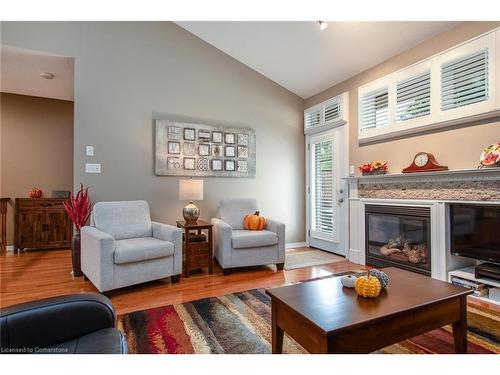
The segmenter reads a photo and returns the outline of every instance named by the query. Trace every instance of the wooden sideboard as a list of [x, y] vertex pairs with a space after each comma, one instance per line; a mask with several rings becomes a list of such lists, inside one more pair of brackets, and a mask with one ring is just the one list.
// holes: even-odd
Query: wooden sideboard
[[50, 248], [71, 248], [72, 224], [64, 208], [63, 203], [67, 198], [16, 198], [15, 203], [15, 241], [14, 246], [15, 252], [25, 248], [45, 249]]
[[7, 241], [6, 238], [6, 219], [8, 203], [10, 202], [10, 198], [0, 198], [0, 228], [1, 232], [0, 237], [0, 254], [5, 254], [6, 252]]

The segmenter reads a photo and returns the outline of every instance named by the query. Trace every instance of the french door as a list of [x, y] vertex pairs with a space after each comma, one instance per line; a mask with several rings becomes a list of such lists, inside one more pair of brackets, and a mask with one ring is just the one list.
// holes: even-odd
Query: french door
[[307, 204], [308, 242], [310, 246], [342, 255], [347, 255], [348, 237], [348, 221], [347, 184], [342, 178], [347, 177], [348, 173], [347, 160], [347, 124], [323, 132], [306, 136], [307, 150]]

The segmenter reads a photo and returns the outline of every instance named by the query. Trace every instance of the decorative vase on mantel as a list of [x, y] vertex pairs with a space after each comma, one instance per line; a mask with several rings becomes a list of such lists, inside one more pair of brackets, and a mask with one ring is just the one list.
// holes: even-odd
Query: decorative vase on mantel
[[83, 273], [81, 269], [81, 242], [80, 231], [75, 231], [72, 240], [72, 245], [71, 249], [72, 255], [72, 273], [74, 277], [79, 277], [83, 276]]

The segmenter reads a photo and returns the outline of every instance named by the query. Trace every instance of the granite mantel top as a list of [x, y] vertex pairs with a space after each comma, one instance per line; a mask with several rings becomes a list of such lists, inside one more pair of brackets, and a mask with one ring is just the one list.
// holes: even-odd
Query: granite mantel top
[[386, 184], [410, 182], [414, 183], [423, 182], [434, 182], [457, 181], [500, 181], [500, 167], [492, 167], [494, 168], [470, 169], [453, 170], [433, 172], [403, 173], [387, 174], [383, 175], [353, 176], [344, 178], [342, 179], [350, 183], [357, 182], [360, 184]]

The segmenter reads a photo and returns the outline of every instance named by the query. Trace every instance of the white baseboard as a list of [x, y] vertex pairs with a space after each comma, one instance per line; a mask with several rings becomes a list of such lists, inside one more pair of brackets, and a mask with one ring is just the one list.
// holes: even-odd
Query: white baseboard
[[12, 251], [13, 253], [14, 249], [14, 246], [12, 245], [7, 245], [6, 248], [7, 251]]
[[293, 243], [287, 243], [285, 244], [285, 248], [288, 249], [300, 247], [304, 247], [307, 246], [306, 242], [295, 242]]
[[349, 249], [348, 256], [349, 257], [347, 257], [350, 262], [358, 264], [363, 264], [364, 266], [364, 262], [361, 258], [361, 251], [360, 251], [356, 249]]

